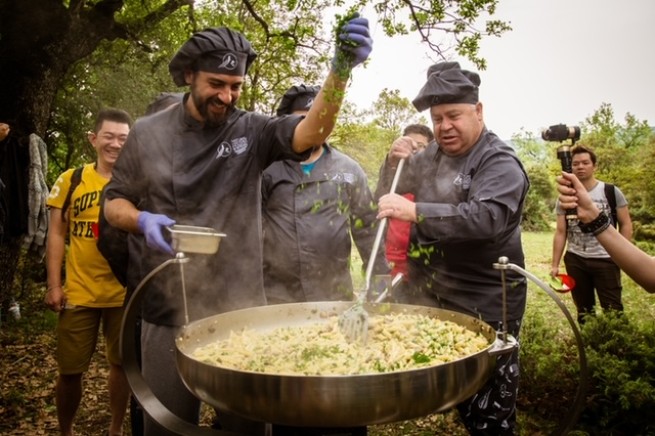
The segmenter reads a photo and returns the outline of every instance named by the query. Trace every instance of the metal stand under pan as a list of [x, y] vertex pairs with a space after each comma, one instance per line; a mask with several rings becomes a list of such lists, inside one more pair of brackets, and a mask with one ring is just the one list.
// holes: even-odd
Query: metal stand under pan
[[[124, 370], [135, 397], [145, 412], [155, 421], [170, 432], [181, 435], [227, 435], [238, 436], [236, 433], [199, 426], [185, 421], [175, 415], [156, 398], [142, 376], [136, 359], [135, 334], [135, 325], [143, 296], [141, 290], [145, 284], [157, 273], [168, 266], [178, 264], [183, 275], [183, 265], [190, 260], [180, 251], [174, 258], [166, 261], [149, 273], [136, 288], [127, 306], [122, 325], [121, 340], [121, 347]], [[529, 273], [517, 266], [509, 263], [506, 258], [501, 258], [493, 267], [500, 270], [503, 283], [503, 306], [505, 306], [505, 271], [509, 269], [517, 272], [533, 281], [553, 298], [567, 317], [574, 331], [580, 352], [581, 381], [578, 388], [575, 405], [572, 409], [568, 419], [563, 424], [563, 428], [556, 434], [564, 434], [572, 425], [579, 414], [587, 382], [586, 360], [580, 334], [572, 317], [558, 297], [544, 284]], [[517, 345], [516, 340], [507, 334], [505, 326], [502, 332], [496, 332], [497, 339], [490, 354], [492, 356], [513, 351]], [[188, 317], [185, 304], [185, 315], [188, 324]], [[503, 319], [506, 327], [506, 317], [504, 312]]]

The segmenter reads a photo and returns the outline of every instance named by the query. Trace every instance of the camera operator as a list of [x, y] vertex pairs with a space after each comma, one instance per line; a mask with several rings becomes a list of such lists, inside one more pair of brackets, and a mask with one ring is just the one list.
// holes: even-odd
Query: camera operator
[[[604, 310], [623, 310], [621, 298], [622, 289], [620, 269], [594, 235], [605, 228], [586, 225], [574, 225], [565, 218], [565, 210], [558, 200], [556, 209], [557, 213], [557, 225], [554, 237], [551, 270], [551, 276], [557, 276], [565, 245], [564, 263], [567, 273], [574, 279], [576, 284], [572, 291], [572, 296], [577, 309], [579, 324], [583, 324], [586, 316], [593, 315], [595, 311], [595, 291], [598, 295], [599, 303]], [[627, 200], [619, 188], [597, 180], [594, 175], [597, 168], [597, 156], [591, 149], [577, 144], [571, 151], [571, 160], [572, 170], [579, 180], [598, 209], [609, 216], [616, 216], [610, 223], [618, 227], [619, 233], [629, 241], [632, 236], [632, 225], [629, 213]]]
[[[594, 233], [596, 238], [617, 265], [638, 284], [650, 293], [655, 293], [655, 258], [642, 251], [619, 233], [613, 226], [601, 223], [599, 228]], [[587, 225], [592, 225], [596, 222], [606, 222], [609, 217], [597, 207], [582, 183], [575, 175], [564, 172], [557, 179], [560, 205], [566, 209], [576, 208], [580, 222]]]

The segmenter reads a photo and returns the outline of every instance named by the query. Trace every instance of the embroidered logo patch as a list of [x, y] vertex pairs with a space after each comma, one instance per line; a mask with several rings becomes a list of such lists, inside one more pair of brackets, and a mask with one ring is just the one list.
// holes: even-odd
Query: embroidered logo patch
[[247, 150], [248, 146], [247, 138], [245, 137], [239, 137], [241, 138], [236, 138], [232, 140], [232, 147], [235, 154], [239, 155], [243, 153]]
[[232, 53], [226, 53], [223, 57], [221, 63], [218, 67], [218, 69], [235, 70], [238, 64], [238, 63], [236, 55]]
[[350, 184], [353, 184], [356, 180], [356, 176], [352, 173], [343, 173], [339, 172], [330, 176], [330, 180], [340, 183], [343, 182]]
[[459, 173], [453, 182], [453, 184], [457, 186], [461, 186], [464, 190], [468, 190], [470, 188], [471, 182], [471, 175], [470, 175]]
[[232, 154], [232, 146], [227, 142], [223, 142], [217, 147], [216, 154], [215, 160], [216, 159], [226, 158]]
[[314, 98], [309, 98], [305, 106], [305, 109], [309, 110], [313, 104], [314, 102]]

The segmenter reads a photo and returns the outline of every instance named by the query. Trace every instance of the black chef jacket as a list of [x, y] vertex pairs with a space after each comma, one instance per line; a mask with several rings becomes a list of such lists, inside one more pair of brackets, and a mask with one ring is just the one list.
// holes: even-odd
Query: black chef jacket
[[[302, 118], [298, 116], [271, 117], [237, 109], [222, 126], [206, 129], [186, 112], [183, 105], [175, 105], [168, 109], [140, 119], [135, 123], [114, 167], [112, 177], [104, 193], [106, 199], [124, 198], [136, 205], [139, 210], [166, 215], [175, 220], [177, 224], [210, 227], [227, 235], [221, 242], [216, 255], [189, 254], [191, 261], [180, 266], [172, 265], [155, 274], [146, 285], [142, 313], [145, 321], [160, 325], [180, 326], [185, 322], [181, 279], [183, 270], [190, 321], [223, 312], [266, 304], [262, 282], [261, 175], [264, 169], [277, 159], [306, 159], [310, 151], [301, 155], [294, 153], [291, 147], [295, 127]], [[136, 276], [141, 278], [168, 259], [169, 255], [146, 247], [142, 235], [139, 259], [130, 257], [130, 269], [136, 269]]]

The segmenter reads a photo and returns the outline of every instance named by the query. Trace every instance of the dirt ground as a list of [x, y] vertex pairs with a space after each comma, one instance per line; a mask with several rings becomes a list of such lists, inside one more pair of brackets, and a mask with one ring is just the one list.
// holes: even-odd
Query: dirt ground
[[[58, 431], [54, 393], [57, 371], [54, 353], [56, 343], [53, 333], [45, 332], [28, 336], [6, 328], [0, 330], [0, 384], [1, 388], [0, 407], [0, 434], [10, 436], [56, 435]], [[76, 435], [85, 436], [103, 435], [109, 425], [108, 398], [106, 383], [108, 371], [102, 344], [100, 344], [82, 384], [84, 388], [82, 403], [76, 417], [75, 426]], [[454, 436], [467, 435], [454, 412], [431, 416], [416, 421], [369, 427], [369, 436], [422, 435], [447, 434]], [[212, 412], [208, 407], [203, 407], [202, 424], [209, 425]], [[124, 435], [132, 436], [128, 415], [124, 427]]]
[[[56, 363], [54, 358], [55, 342], [54, 336], [48, 333], [28, 338], [21, 344], [3, 337], [2, 352], [0, 359], [1, 371], [2, 399], [0, 405], [0, 433], [4, 435], [52, 435], [58, 433], [54, 393], [57, 371]], [[83, 399], [76, 420], [75, 429], [79, 435], [100, 435], [109, 424], [108, 399], [106, 385], [108, 369], [103, 353], [98, 352], [93, 359], [89, 372], [85, 375]]]

